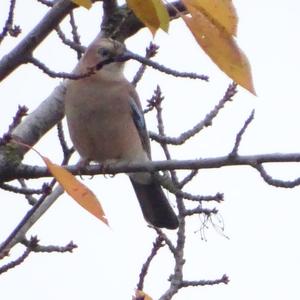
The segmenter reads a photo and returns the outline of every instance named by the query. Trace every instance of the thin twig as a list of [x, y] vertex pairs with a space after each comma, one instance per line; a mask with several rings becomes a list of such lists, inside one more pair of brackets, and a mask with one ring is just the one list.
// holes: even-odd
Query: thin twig
[[185, 177], [184, 178], [184, 179], [179, 182], [180, 188], [182, 188], [186, 185], [198, 174], [198, 170], [193, 170]]
[[158, 142], [163, 142], [168, 144], [177, 145], [182, 145], [187, 140], [194, 136], [206, 127], [211, 126], [213, 120], [218, 114], [225, 104], [226, 103], [232, 100], [233, 96], [235, 95], [237, 91], [236, 89], [237, 85], [234, 83], [229, 85], [223, 97], [213, 109], [213, 110], [208, 113], [205, 117], [204, 120], [201, 121], [197, 124], [191, 129], [187, 131], [182, 133], [180, 136], [176, 137], [162, 136], [156, 133], [150, 132], [149, 134], [150, 138]]
[[174, 256], [175, 256], [176, 249], [172, 242], [168, 237], [161, 229], [156, 227], [152, 227], [156, 232], [158, 235], [165, 243], [169, 248], [169, 249]]
[[[58, 252], [59, 253], [71, 252], [72, 253], [74, 249], [78, 247], [77, 245], [72, 242], [74, 241], [70, 241], [67, 245], [63, 246], [59, 246], [51, 245], [46, 246], [38, 244], [33, 248], [32, 249], [33, 252], [46, 253]], [[29, 247], [30, 243], [30, 240], [24, 239], [20, 242], [20, 243], [26, 246], [27, 247]]]
[[193, 209], [187, 209], [184, 213], [185, 216], [191, 216], [195, 215], [204, 214], [209, 217], [210, 216], [213, 214], [217, 214], [218, 212], [218, 210], [216, 208], [210, 209], [199, 207], [197, 207]]
[[42, 194], [44, 193], [44, 190], [42, 189], [30, 189], [26, 187], [27, 188], [21, 188], [8, 184], [4, 183], [0, 183], [0, 188], [7, 191], [11, 192], [25, 195]]
[[19, 265], [24, 262], [24, 261], [29, 255], [37, 244], [38, 243], [38, 239], [36, 237], [32, 237], [28, 243], [26, 250], [24, 252], [20, 257], [13, 261], [7, 264], [2, 266], [0, 269], [0, 274], [1, 274]]
[[13, 118], [13, 122], [9, 125], [8, 133], [11, 133], [21, 122], [23, 117], [27, 115], [28, 109], [26, 106], [22, 106], [20, 105], [19, 104], [17, 112]]
[[12, 136], [11, 134], [14, 129], [21, 123], [23, 117], [27, 115], [28, 108], [25, 106], [21, 106], [19, 105], [16, 113], [11, 124], [9, 126], [8, 130], [0, 139], [0, 145], [6, 145], [11, 140]]
[[[145, 57], [148, 59], [155, 56], [156, 55], [159, 48], [160, 47], [154, 44], [155, 43], [150, 42], [150, 44], [148, 48], [147, 46], [146, 53]], [[144, 64], [142, 64], [135, 75], [131, 83], [132, 83], [133, 86], [136, 86], [137, 84], [141, 79], [146, 69], [146, 65]]]
[[83, 46], [82, 46], [80, 41], [80, 37], [77, 26], [75, 20], [74, 14], [72, 10], [70, 13], [70, 24], [72, 29], [71, 31], [73, 39], [74, 44], [76, 44], [78, 48], [78, 50], [74, 49], [77, 51], [77, 56], [78, 60], [80, 59], [85, 50]]
[[0, 61], [0, 81], [6, 77], [22, 64], [27, 63], [27, 58], [34, 50], [48, 35], [53, 30], [72, 9], [77, 6], [71, 1], [61, 0], [57, 0], [52, 8], [48, 11], [40, 22], [18, 43], [15, 48], [11, 50], [8, 54], [3, 56]]
[[8, 16], [7, 18], [4, 26], [1, 33], [0, 34], [0, 45], [1, 43], [5, 37], [11, 30], [14, 31], [13, 24], [14, 12], [16, 1], [17, 0], [10, 0], [10, 4], [9, 9]]
[[243, 136], [246, 130], [252, 121], [253, 121], [254, 117], [255, 110], [252, 110], [252, 111], [249, 117], [248, 117], [240, 131], [238, 133], [236, 137], [235, 143], [233, 148], [230, 154], [228, 155], [232, 156], [236, 156], [238, 154], [238, 150]]
[[117, 58], [117, 61], [125, 61], [131, 59], [133, 59], [143, 64], [151, 67], [163, 73], [174, 76], [175, 77], [185, 78], [194, 79], [199, 79], [204, 81], [208, 81], [209, 77], [205, 75], [202, 75], [191, 72], [180, 72], [164, 66], [145, 57], [143, 57], [139, 55], [128, 51], [126, 54], [122, 55]]
[[51, 7], [55, 4], [54, 3], [53, 1], [43, 0], [36, 0], [39, 2], [49, 7]]
[[[155, 91], [155, 97], [153, 102], [153, 106], [154, 106], [157, 112], [156, 116], [157, 122], [158, 131], [160, 136], [165, 136], [165, 132], [164, 127], [162, 112], [162, 101], [165, 99], [163, 98], [161, 90], [159, 86], [158, 85]], [[164, 152], [165, 156], [167, 160], [171, 160], [171, 155], [167, 144], [162, 142], [160, 144]], [[175, 170], [170, 170], [173, 186], [177, 187], [178, 183], [178, 178]]]
[[162, 237], [160, 236], [158, 236], [154, 242], [153, 245], [151, 252], [146, 261], [143, 265], [139, 276], [139, 281], [137, 285], [137, 290], [143, 291], [144, 280], [148, 272], [149, 267], [153, 259], [156, 255], [159, 249], [164, 246], [164, 241]]
[[[179, 193], [181, 193], [180, 186], [176, 170], [171, 170], [170, 172], [171, 174], [172, 184], [178, 192], [176, 195], [176, 200], [178, 212], [178, 221], [179, 225], [177, 231], [177, 235], [176, 246], [173, 248], [170, 246], [173, 245], [168, 238], [163, 236], [165, 241], [173, 255], [175, 260], [175, 264], [173, 274], [170, 276], [171, 280], [170, 286], [161, 298], [162, 300], [164, 296], [169, 299], [178, 292], [179, 288], [179, 284], [182, 280], [183, 276], [183, 266], [185, 262], [184, 255], [184, 250], [186, 238], [185, 233], [186, 221], [184, 216], [184, 212], [186, 209], [183, 198]], [[156, 91], [156, 98], [154, 102], [154, 106], [158, 114], [156, 114], [158, 131], [160, 136], [165, 136], [164, 126], [162, 112], [162, 108], [161, 104], [163, 99], [159, 86]], [[163, 142], [159, 142], [165, 154], [167, 160], [171, 160], [171, 155], [167, 144]], [[157, 229], [157, 234], [162, 234], [161, 230]]]
[[[67, 159], [71, 156], [69, 155], [72, 154], [74, 152], [74, 148], [69, 148], [66, 141], [63, 128], [62, 122], [61, 121], [57, 123], [57, 130], [58, 136], [62, 151], [63, 151], [64, 158]], [[64, 162], [63, 165], [65, 164]]]
[[95, 73], [95, 71], [91, 69], [92, 70], [82, 75], [77, 75], [69, 73], [63, 72], [56, 72], [51, 70], [43, 63], [37, 59], [31, 56], [32, 57], [29, 57], [27, 61], [37, 67], [50, 77], [53, 78], [71, 79], [76, 80], [84, 78], [90, 76]]
[[66, 37], [64, 33], [61, 29], [60, 27], [55, 28], [56, 32], [63, 43], [64, 44], [68, 46], [72, 49], [76, 51], [78, 57], [80, 58], [81, 56], [85, 51], [85, 47], [82, 46], [76, 42], [71, 40]]
[[78, 80], [89, 77], [94, 74], [103, 67], [103, 66], [108, 64], [114, 62], [114, 59], [112, 58], [102, 61], [96, 65], [90, 68], [84, 73], [80, 74], [76, 74], [63, 72], [56, 72], [51, 70], [43, 63], [37, 59], [32, 56], [31, 56], [27, 58], [27, 62], [32, 64], [37, 67], [41, 70], [46, 74], [52, 78], [60, 78], [74, 80]]
[[180, 284], [180, 288], [187, 287], [205, 286], [210, 285], [215, 285], [223, 283], [223, 284], [227, 284], [229, 283], [229, 279], [227, 275], [225, 273], [220, 279], [212, 280], [207, 280], [191, 281], [183, 280]]
[[293, 180], [286, 180], [288, 181], [273, 178], [271, 175], [269, 175], [265, 169], [262, 164], [254, 164], [253, 166], [259, 173], [265, 182], [272, 186], [284, 188], [293, 188], [299, 185], [300, 185], [300, 177], [297, 178]]
[[27, 257], [28, 257], [32, 250], [30, 248], [26, 248], [26, 249], [20, 257], [15, 260], [10, 262], [6, 264], [1, 267], [0, 268], [0, 274], [4, 273], [8, 271], [13, 268], [14, 268], [24, 262]]
[[14, 245], [24, 240], [25, 234], [45, 212], [55, 201], [63, 192], [63, 190], [59, 185], [51, 194], [47, 196], [47, 197], [43, 195], [35, 205], [30, 209], [19, 223], [7, 238], [0, 246], [0, 259], [6, 256]]

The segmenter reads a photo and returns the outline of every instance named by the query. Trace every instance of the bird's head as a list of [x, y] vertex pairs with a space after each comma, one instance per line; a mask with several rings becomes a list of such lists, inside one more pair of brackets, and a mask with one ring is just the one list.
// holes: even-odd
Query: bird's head
[[99, 69], [97, 73], [108, 76], [112, 76], [116, 77], [123, 74], [124, 61], [117, 59], [126, 53], [126, 48], [124, 44], [118, 41], [108, 38], [102, 38], [90, 45], [87, 49], [84, 55], [81, 60], [80, 65], [80, 71], [85, 72], [93, 68]]

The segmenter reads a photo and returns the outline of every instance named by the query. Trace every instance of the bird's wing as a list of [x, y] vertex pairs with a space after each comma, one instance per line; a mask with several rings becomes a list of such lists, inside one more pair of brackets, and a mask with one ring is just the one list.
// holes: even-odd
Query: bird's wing
[[129, 98], [129, 102], [132, 118], [137, 129], [143, 147], [149, 158], [151, 158], [150, 145], [148, 134], [144, 117], [144, 115], [141, 109], [134, 98]]

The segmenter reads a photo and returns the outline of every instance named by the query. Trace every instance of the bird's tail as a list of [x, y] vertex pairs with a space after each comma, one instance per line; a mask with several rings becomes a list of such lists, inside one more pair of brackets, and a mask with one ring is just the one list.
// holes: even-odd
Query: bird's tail
[[154, 179], [152, 177], [150, 182], [145, 184], [137, 182], [137, 181], [130, 177], [130, 179], [134, 189], [140, 205], [145, 219], [151, 224], [156, 227], [171, 229], [176, 229], [178, 226], [178, 219], [163, 191], [159, 183]]

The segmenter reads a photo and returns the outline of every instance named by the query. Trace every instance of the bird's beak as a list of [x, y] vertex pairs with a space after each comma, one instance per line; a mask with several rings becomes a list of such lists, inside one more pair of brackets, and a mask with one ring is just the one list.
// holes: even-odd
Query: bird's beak
[[106, 59], [107, 60], [102, 61], [95, 66], [96, 71], [97, 70], [100, 70], [103, 66], [114, 62], [123, 62], [127, 61], [135, 56], [136, 55], [132, 52], [128, 50], [125, 50], [122, 54], [118, 55], [113, 57], [113, 56]]

